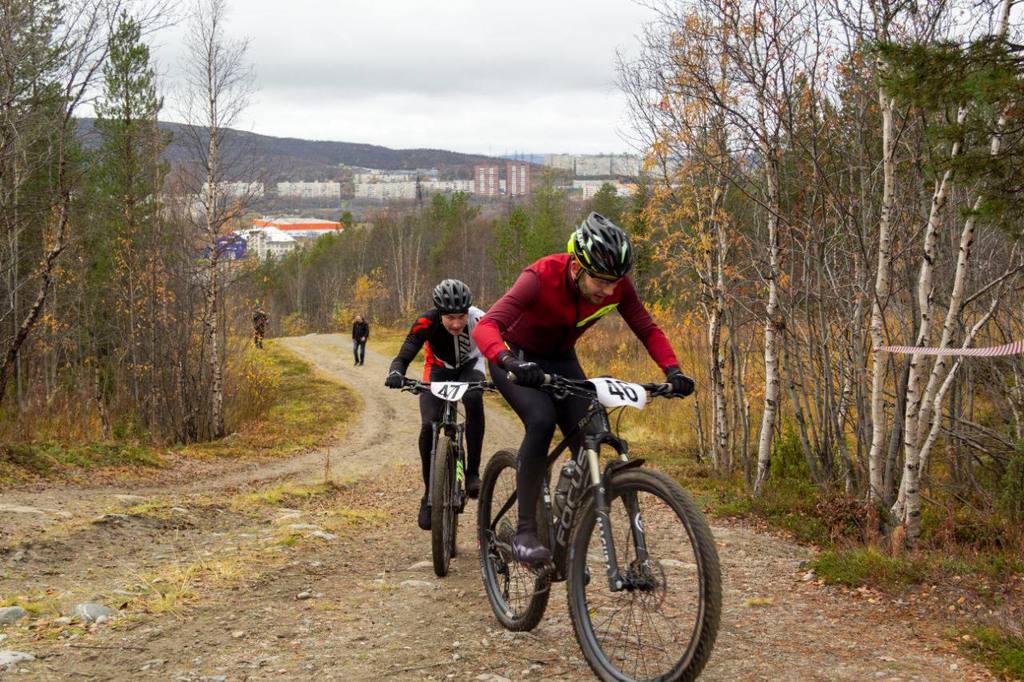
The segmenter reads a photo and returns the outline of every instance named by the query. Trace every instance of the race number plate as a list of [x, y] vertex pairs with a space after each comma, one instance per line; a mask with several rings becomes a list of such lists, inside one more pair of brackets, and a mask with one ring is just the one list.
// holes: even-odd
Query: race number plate
[[641, 385], [626, 382], [608, 377], [602, 377], [588, 380], [595, 388], [600, 403], [607, 408], [613, 408], [626, 406], [638, 409], [643, 409], [647, 401], [647, 393]]
[[468, 384], [463, 382], [431, 382], [430, 388], [432, 394], [439, 398], [449, 401], [454, 402], [460, 401], [468, 388]]

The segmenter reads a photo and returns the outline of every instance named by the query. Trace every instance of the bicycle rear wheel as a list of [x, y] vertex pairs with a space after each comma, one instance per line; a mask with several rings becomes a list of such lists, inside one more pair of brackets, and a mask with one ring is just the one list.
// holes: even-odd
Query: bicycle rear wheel
[[[518, 518], [518, 503], [514, 504], [496, 521], [495, 530], [491, 530], [492, 521], [516, 489], [516, 452], [511, 450], [501, 450], [491, 457], [483, 475], [478, 504], [478, 535], [482, 580], [492, 609], [499, 622], [506, 628], [513, 631], [531, 631], [542, 618], [548, 602], [550, 579], [527, 568], [513, 559], [511, 546]], [[541, 530], [541, 539], [546, 542], [547, 518], [541, 502], [538, 506], [537, 522]]]
[[456, 482], [455, 458], [454, 445], [448, 437], [442, 434], [438, 437], [432, 466], [431, 487], [431, 524], [432, 556], [434, 571], [437, 576], [444, 577], [448, 574], [449, 566], [455, 539], [455, 525], [457, 521], [454, 493]]
[[[625, 469], [612, 476], [606, 492], [610, 508], [609, 516], [618, 567], [628, 588], [613, 592], [608, 583], [605, 557], [593, 494], [586, 497], [572, 537], [568, 575], [568, 595], [570, 615], [578, 643], [589, 665], [601, 680], [694, 680], [701, 672], [710, 656], [717, 633], [721, 608], [721, 581], [719, 563], [712, 535], [700, 510], [678, 484], [663, 474], [645, 469]], [[641, 545], [646, 545], [646, 559], [639, 557]]]

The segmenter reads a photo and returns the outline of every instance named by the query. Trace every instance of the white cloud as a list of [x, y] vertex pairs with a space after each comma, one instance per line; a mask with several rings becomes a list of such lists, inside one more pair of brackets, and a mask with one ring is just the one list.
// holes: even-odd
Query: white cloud
[[[650, 10], [627, 0], [612, 3], [524, 0], [514, 3], [494, 3], [481, 0], [380, 0], [373, 2], [294, 0], [284, 4], [267, 0], [250, 0], [233, 4], [227, 28], [230, 37], [248, 37], [259, 90], [244, 118], [246, 128], [263, 134], [381, 144], [392, 147], [431, 147], [482, 153], [565, 151], [581, 152], [620, 151], [628, 148], [619, 132], [624, 127], [625, 100], [615, 85], [615, 50], [633, 51], [644, 21], [653, 17]], [[155, 54], [168, 80], [173, 82], [181, 60], [183, 24], [155, 38]]]

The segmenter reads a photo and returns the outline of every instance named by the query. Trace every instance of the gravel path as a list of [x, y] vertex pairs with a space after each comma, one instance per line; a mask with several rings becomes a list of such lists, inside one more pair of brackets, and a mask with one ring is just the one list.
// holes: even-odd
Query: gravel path
[[[12, 678], [211, 680], [302, 679], [588, 679], [589, 671], [579, 654], [566, 613], [564, 587], [556, 584], [546, 617], [532, 633], [505, 633], [492, 616], [481, 586], [473, 531], [474, 508], [461, 521], [459, 553], [446, 580], [434, 577], [429, 561], [429, 535], [416, 528], [414, 518], [421, 489], [415, 446], [419, 418], [415, 397], [382, 387], [388, 358], [368, 349], [365, 367], [351, 367], [350, 341], [339, 335], [285, 339], [284, 344], [359, 393], [363, 409], [342, 441], [328, 449], [281, 462], [204, 465], [170, 475], [161, 483], [0, 493], [0, 525], [27, 540], [0, 548], [0, 603], [19, 597], [34, 604], [35, 615], [0, 631], [0, 649], [31, 653], [37, 660], [14, 665]], [[705, 680], [988, 680], [988, 673], [957, 655], [942, 638], [941, 625], [920, 621], [878, 595], [821, 586], [798, 569], [807, 549], [741, 526], [713, 527], [723, 565], [725, 615]], [[519, 442], [520, 427], [504, 410], [489, 409], [485, 454]], [[82, 600], [101, 601], [121, 612], [110, 622], [85, 628], [61, 617]], [[284, 497], [265, 492], [283, 481], [298, 485], [321, 482], [326, 457], [336, 486]]]

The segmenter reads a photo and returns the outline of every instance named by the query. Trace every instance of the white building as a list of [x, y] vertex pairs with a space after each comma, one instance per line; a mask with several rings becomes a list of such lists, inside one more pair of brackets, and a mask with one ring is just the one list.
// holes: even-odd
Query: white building
[[341, 182], [316, 181], [314, 182], [277, 182], [277, 194], [281, 197], [295, 197], [311, 199], [340, 199], [341, 193]]
[[417, 181], [406, 181], [402, 182], [356, 182], [354, 196], [358, 199], [367, 199], [383, 201], [390, 200], [409, 200], [417, 198]]
[[544, 157], [545, 166], [572, 172], [576, 177], [621, 176], [635, 177], [640, 174], [641, 162], [639, 156], [626, 154], [614, 155], [584, 155], [550, 154]]
[[353, 182], [357, 185], [361, 183], [397, 183], [415, 181], [418, 177], [422, 181], [430, 179], [436, 179], [439, 173], [437, 169], [395, 170], [365, 169], [365, 172], [353, 173]]
[[633, 195], [636, 190], [636, 184], [622, 183], [604, 180], [573, 180], [573, 189], [579, 191], [582, 199], [592, 199], [604, 184], [611, 184], [616, 190], [616, 195], [622, 197], [628, 197]]
[[[223, 197], [256, 199], [264, 197], [264, 187], [263, 183], [253, 182], [222, 182], [218, 184], [219, 193]], [[204, 183], [202, 190], [204, 196], [208, 193], [209, 183]]]
[[424, 190], [433, 193], [450, 193], [459, 192], [472, 193], [474, 184], [472, 180], [431, 180], [421, 183]]
[[576, 176], [581, 177], [604, 176], [611, 175], [611, 157], [607, 156], [579, 156], [576, 160]]
[[260, 260], [266, 260], [270, 258], [277, 258], [296, 249], [298, 244], [295, 238], [274, 227], [263, 227], [248, 231], [243, 235], [247, 238], [249, 250]]
[[544, 165], [552, 168], [569, 171], [571, 173], [575, 173], [575, 156], [568, 154], [548, 154], [544, 156]]

